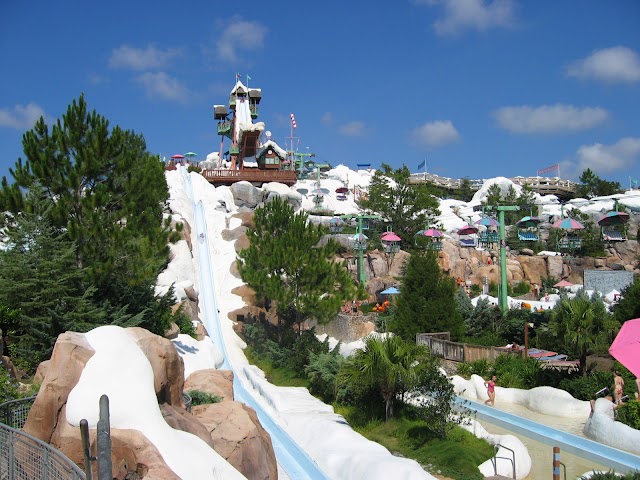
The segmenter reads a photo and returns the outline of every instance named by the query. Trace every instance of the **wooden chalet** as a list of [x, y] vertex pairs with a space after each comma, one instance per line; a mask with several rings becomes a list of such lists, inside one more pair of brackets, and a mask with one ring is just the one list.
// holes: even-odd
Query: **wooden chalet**
[[[205, 169], [201, 174], [211, 183], [217, 185], [228, 185], [240, 181], [248, 181], [254, 184], [260, 185], [266, 182], [279, 182], [292, 186], [297, 180], [297, 175], [291, 164], [287, 160], [286, 152], [270, 139], [262, 145], [260, 138], [264, 129], [264, 122], [252, 123], [258, 116], [258, 106], [262, 98], [261, 89], [249, 88], [238, 80], [230, 93], [229, 102], [229, 108], [223, 105], [214, 105], [214, 119], [218, 121], [217, 132], [221, 138], [219, 159], [225, 158], [230, 164], [230, 168]], [[224, 149], [225, 138], [229, 140], [230, 144], [226, 153]]]

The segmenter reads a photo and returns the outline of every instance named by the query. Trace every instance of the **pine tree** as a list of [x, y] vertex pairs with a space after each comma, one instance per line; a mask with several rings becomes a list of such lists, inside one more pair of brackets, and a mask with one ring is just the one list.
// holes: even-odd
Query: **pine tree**
[[438, 209], [438, 200], [428, 192], [428, 188], [424, 184], [409, 185], [410, 172], [406, 165], [393, 171], [388, 164], [383, 164], [380, 169], [376, 171], [371, 181], [367, 197], [362, 203], [362, 207], [369, 213], [382, 216], [384, 220], [391, 223], [394, 231], [403, 239], [403, 245], [411, 244], [417, 231], [430, 226], [440, 213]]
[[238, 254], [238, 269], [243, 279], [267, 305], [271, 302], [276, 302], [280, 328], [287, 317], [299, 325], [311, 317], [323, 322], [333, 317], [346, 300], [355, 298], [357, 290], [354, 281], [343, 263], [335, 260], [337, 245], [333, 240], [322, 246], [318, 245], [325, 232], [321, 226], [311, 224], [306, 213], [294, 214], [293, 208], [278, 196], [272, 201], [256, 210], [253, 227], [247, 233], [251, 245]]
[[0, 192], [0, 208], [15, 215], [34, 211], [35, 202], [27, 196], [27, 192], [37, 192], [38, 200], [48, 203], [47, 216], [52, 228], [63, 231], [73, 245], [77, 271], [83, 272], [84, 283], [95, 286], [94, 302], [98, 305], [109, 306], [111, 313], [110, 321], [114, 322], [151, 315], [158, 303], [153, 294], [156, 277], [168, 262], [168, 242], [170, 234], [170, 219], [163, 219], [163, 210], [169, 195], [162, 162], [146, 150], [146, 143], [142, 136], [116, 126], [110, 130], [108, 120], [94, 111], [89, 112], [83, 95], [74, 100], [62, 117], [50, 130], [42, 118], [22, 137], [26, 161], [19, 160], [10, 172], [15, 181], [11, 184], [3, 177]]
[[454, 340], [463, 334], [463, 319], [456, 307], [455, 297], [456, 287], [455, 280], [445, 275], [438, 265], [435, 251], [414, 251], [404, 265], [400, 291], [397, 301], [397, 310], [394, 318], [389, 326], [390, 330], [408, 341], [415, 341], [416, 333], [449, 332]]

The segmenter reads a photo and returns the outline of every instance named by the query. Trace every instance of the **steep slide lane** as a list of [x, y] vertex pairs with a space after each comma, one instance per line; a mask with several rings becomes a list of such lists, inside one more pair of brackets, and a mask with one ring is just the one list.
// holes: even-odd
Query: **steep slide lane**
[[[240, 377], [239, 372], [235, 371], [228, 354], [220, 326], [214, 280], [213, 267], [208, 247], [207, 226], [205, 211], [202, 202], [193, 205], [198, 257], [198, 273], [200, 281], [200, 300], [202, 304], [203, 320], [206, 328], [213, 342], [221, 351], [224, 359], [222, 364], [216, 368], [232, 370], [234, 374], [234, 393], [235, 399], [247, 404], [255, 410], [262, 425], [270, 434], [278, 463], [292, 480], [324, 480], [328, 478], [315, 462], [308, 455], [291, 437], [262, 407], [258, 401], [252, 396], [256, 393], [246, 388]], [[182, 168], [185, 185], [185, 190], [190, 199], [194, 201], [191, 185], [191, 180], [186, 169]]]

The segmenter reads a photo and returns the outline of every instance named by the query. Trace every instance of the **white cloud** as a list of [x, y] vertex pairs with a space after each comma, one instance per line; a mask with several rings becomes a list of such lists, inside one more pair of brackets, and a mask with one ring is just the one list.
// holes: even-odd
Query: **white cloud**
[[525, 134], [574, 132], [591, 128], [604, 122], [608, 117], [607, 111], [598, 107], [585, 107], [581, 108], [570, 105], [558, 104], [537, 107], [521, 106], [502, 107], [493, 113], [501, 127], [512, 132]]
[[365, 130], [365, 126], [363, 122], [357, 121], [353, 121], [343, 125], [339, 128], [339, 132], [344, 135], [349, 136], [359, 136], [363, 134]]
[[153, 72], [147, 72], [138, 76], [136, 80], [146, 89], [147, 95], [151, 98], [159, 98], [165, 100], [177, 101], [182, 103], [186, 102], [189, 96], [189, 90], [176, 79], [163, 72], [151, 73]]
[[32, 102], [31, 102], [25, 106], [21, 105], [16, 105], [11, 109], [0, 109], [0, 127], [5, 127], [17, 129], [31, 129], [41, 116], [45, 116], [44, 111], [40, 106]]
[[483, 31], [498, 27], [511, 27], [515, 22], [514, 4], [512, 0], [416, 0], [415, 4], [434, 5], [443, 5], [444, 15], [434, 23], [435, 32], [440, 35], [449, 35], [456, 34], [466, 29], [471, 29]]
[[605, 145], [598, 143], [591, 145], [583, 145], [577, 150], [578, 166], [579, 171], [583, 171], [588, 168], [599, 174], [604, 173], [608, 173], [628, 169], [640, 158], [640, 138], [635, 137], [626, 137], [611, 145]]
[[153, 45], [150, 45], [145, 48], [136, 48], [126, 45], [124, 45], [112, 51], [109, 61], [109, 67], [116, 69], [148, 70], [164, 67], [175, 57], [179, 56], [181, 53], [180, 49], [171, 48], [163, 50], [157, 48]]
[[226, 26], [219, 36], [216, 48], [218, 58], [225, 61], [234, 63], [239, 60], [239, 50], [254, 50], [262, 48], [267, 31], [266, 27], [254, 21], [247, 21], [239, 19], [234, 19], [231, 23]]
[[571, 63], [566, 70], [568, 75], [583, 79], [594, 79], [612, 83], [632, 83], [640, 81], [640, 56], [628, 47], [619, 46], [594, 51], [589, 57]]
[[425, 124], [414, 129], [410, 135], [413, 140], [419, 143], [431, 146], [437, 146], [457, 141], [461, 136], [454, 126], [451, 121], [447, 120], [445, 121], [436, 121], [425, 123]]

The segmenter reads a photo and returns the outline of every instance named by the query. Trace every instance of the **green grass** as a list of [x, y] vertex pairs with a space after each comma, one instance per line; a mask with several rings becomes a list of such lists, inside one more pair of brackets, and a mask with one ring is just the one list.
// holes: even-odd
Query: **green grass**
[[254, 355], [251, 347], [247, 347], [244, 351], [248, 361], [252, 364], [260, 368], [265, 374], [267, 380], [271, 383], [278, 386], [299, 387], [309, 387], [309, 381], [305, 378], [300, 378], [292, 370], [284, 368], [276, 368], [268, 361], [262, 360]]
[[382, 420], [368, 420], [362, 412], [350, 407], [335, 407], [336, 412], [344, 416], [354, 429], [365, 437], [382, 445], [394, 454], [414, 459], [433, 473], [439, 471], [443, 474], [457, 480], [481, 480], [483, 477], [477, 466], [493, 456], [493, 447], [485, 441], [477, 438], [470, 433], [459, 427], [455, 427], [449, 434], [447, 439], [431, 438], [424, 422], [405, 418], [395, 418], [386, 423]]

